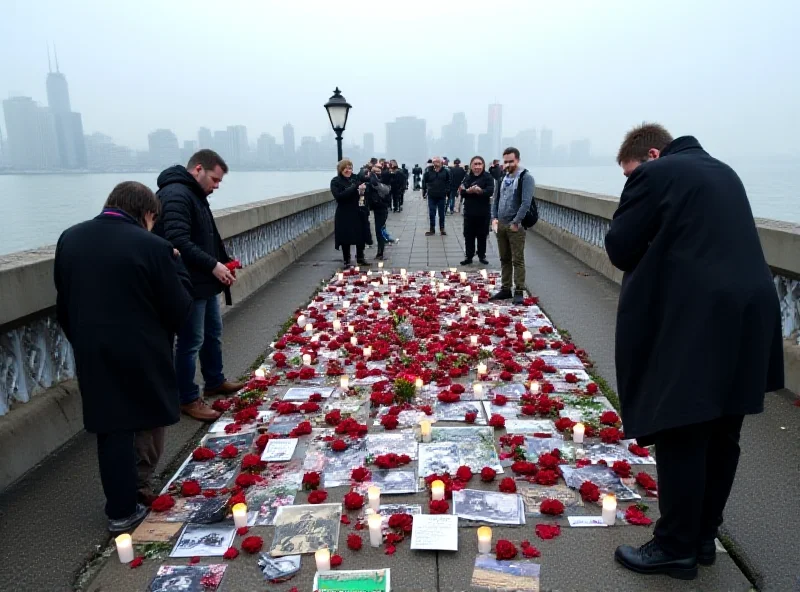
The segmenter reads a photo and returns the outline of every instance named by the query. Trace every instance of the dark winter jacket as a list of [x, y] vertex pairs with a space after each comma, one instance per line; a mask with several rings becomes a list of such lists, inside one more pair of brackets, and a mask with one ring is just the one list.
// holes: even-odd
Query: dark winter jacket
[[190, 277], [167, 241], [147, 231], [132, 218], [121, 212], [111, 211], [94, 219], [69, 228], [59, 238], [55, 256], [54, 277], [57, 294], [56, 304], [58, 320], [73, 348], [86, 430], [94, 434], [128, 430], [136, 431], [174, 424], [179, 420], [179, 398], [173, 362], [173, 338], [188, 317], [192, 301]]
[[421, 177], [423, 173], [423, 169], [421, 167], [417, 166], [412, 169], [412, 173], [415, 178], [417, 177]]
[[[490, 215], [490, 211], [495, 184], [494, 180], [488, 172], [484, 171], [481, 175], [476, 177], [470, 172], [464, 179], [462, 185], [464, 188], [460, 194], [464, 201], [464, 215], [468, 217], [477, 216], [484, 216], [488, 218]], [[480, 193], [469, 193], [465, 191], [476, 184], [483, 191]]]
[[228, 304], [230, 304], [230, 291], [212, 274], [217, 262], [226, 263], [230, 260], [216, 226], [205, 192], [190, 173], [180, 164], [164, 170], [159, 176], [157, 182], [159, 189], [157, 193], [162, 205], [162, 212], [154, 230], [156, 234], [165, 238], [181, 253], [181, 257], [189, 272], [193, 287], [192, 296], [197, 299], [208, 299], [225, 291]]
[[[370, 174], [366, 182], [367, 186], [365, 195], [367, 204], [372, 212], [379, 212], [388, 211], [391, 204], [391, 178], [387, 178], [388, 184], [382, 180], [386, 175], [382, 174], [380, 179], [376, 174]], [[386, 185], [389, 189], [389, 193], [383, 196], [377, 187], [381, 184]]]
[[397, 196], [401, 195], [404, 191], [407, 183], [407, 179], [404, 172], [400, 169], [396, 169], [396, 170], [390, 174], [391, 191], [393, 195]]
[[503, 167], [500, 165], [493, 165], [489, 167], [489, 172], [491, 176], [496, 180], [494, 181], [499, 181], [504, 175]]
[[342, 175], [338, 175], [331, 180], [330, 186], [331, 192], [337, 204], [335, 215], [335, 248], [339, 249], [340, 245], [365, 245], [367, 238], [364, 234], [364, 227], [363, 220], [365, 213], [359, 206], [362, 199], [358, 192], [358, 187], [362, 182], [356, 174], [348, 178]]
[[619, 297], [616, 336], [616, 369], [625, 435], [651, 443], [650, 436], [662, 430], [708, 421], [727, 415], [755, 414], [763, 410], [765, 393], [782, 388], [784, 381], [780, 307], [771, 275], [764, 256], [746, 192], [737, 174], [727, 165], [707, 155], [695, 138], [687, 136], [675, 139], [656, 160], [641, 164], [628, 178], [604, 244], [612, 264], [625, 272]]
[[451, 184], [451, 175], [448, 167], [442, 166], [438, 172], [432, 167], [427, 170], [423, 176], [422, 183], [422, 188], [423, 194], [426, 194], [429, 199], [438, 199], [448, 197]]
[[467, 173], [461, 165], [455, 165], [450, 168], [451, 180], [450, 187], [451, 193], [455, 192], [461, 184], [465, 177]]

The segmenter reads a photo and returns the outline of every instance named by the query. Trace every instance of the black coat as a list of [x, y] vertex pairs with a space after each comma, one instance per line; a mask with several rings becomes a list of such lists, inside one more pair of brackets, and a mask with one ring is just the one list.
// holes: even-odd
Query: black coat
[[[371, 173], [366, 180], [366, 189], [365, 196], [366, 202], [370, 210], [376, 212], [380, 212], [387, 211], [391, 205], [391, 175], [382, 173], [380, 178], [376, 175]], [[380, 184], [386, 185], [389, 189], [389, 194], [383, 195], [377, 190]]]
[[490, 175], [498, 182], [503, 176], [503, 170], [502, 166], [498, 165], [492, 165], [489, 169]]
[[450, 168], [451, 179], [450, 184], [451, 192], [457, 190], [461, 184], [465, 177], [467, 173], [464, 168], [460, 165], [455, 165]]
[[367, 238], [364, 234], [364, 222], [365, 212], [359, 207], [360, 197], [358, 191], [358, 186], [362, 181], [355, 174], [348, 178], [338, 175], [331, 180], [330, 187], [332, 195], [336, 201], [335, 224], [334, 232], [336, 250], [342, 245], [363, 245], [367, 242]]
[[395, 171], [390, 173], [390, 183], [391, 193], [396, 196], [402, 195], [405, 190], [407, 182], [407, 178], [404, 172], [400, 169], [396, 169]]
[[692, 136], [675, 139], [656, 160], [640, 165], [628, 178], [604, 244], [612, 263], [624, 272], [619, 302], [616, 333], [616, 368], [624, 431], [630, 437], [645, 438], [666, 429], [707, 421], [729, 414], [752, 414], [762, 412], [765, 392], [781, 389], [784, 383], [780, 309], [771, 273], [765, 260], [746, 193], [740, 179], [730, 167], [708, 155]]
[[412, 169], [413, 176], [416, 178], [420, 177], [423, 173], [423, 169], [421, 167], [417, 166]]
[[423, 176], [422, 183], [422, 188], [423, 194], [426, 194], [429, 199], [439, 199], [449, 196], [451, 177], [448, 167], [442, 166], [438, 172], [432, 167], [426, 170]]
[[[495, 183], [493, 178], [488, 172], [484, 171], [480, 176], [476, 177], [470, 172], [464, 179], [462, 185], [464, 188], [460, 194], [464, 200], [464, 217], [481, 216], [490, 217], [491, 202], [494, 192]], [[482, 193], [469, 193], [464, 191], [475, 185], [482, 189]]]
[[55, 258], [54, 278], [57, 291], [57, 317], [73, 348], [83, 408], [84, 424], [87, 432], [102, 433], [125, 430], [142, 430], [176, 423], [179, 419], [179, 396], [173, 362], [173, 337], [187, 318], [192, 303], [190, 278], [167, 241], [147, 231], [131, 218], [121, 214], [115, 217], [105, 215], [69, 228], [59, 238]]
[[212, 272], [218, 262], [225, 263], [230, 261], [212, 215], [206, 194], [191, 174], [180, 164], [164, 170], [159, 176], [157, 182], [159, 189], [157, 194], [162, 204], [162, 212], [154, 230], [156, 234], [165, 238], [181, 253], [181, 257], [189, 272], [193, 287], [192, 296], [197, 299], [208, 299], [225, 291], [228, 304], [230, 304], [230, 290], [215, 278]]

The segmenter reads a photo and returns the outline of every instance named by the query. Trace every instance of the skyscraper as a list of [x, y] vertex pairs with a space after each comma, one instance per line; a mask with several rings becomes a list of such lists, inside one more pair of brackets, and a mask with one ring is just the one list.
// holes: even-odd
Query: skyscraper
[[39, 106], [31, 97], [12, 97], [3, 101], [3, 107], [7, 133], [8, 161], [13, 168], [24, 170], [39, 170], [59, 168], [60, 164], [55, 118], [50, 109]]
[[363, 136], [363, 151], [364, 155], [367, 159], [371, 158], [374, 154], [374, 133], [365, 133]]
[[396, 118], [395, 122], [386, 122], [386, 158], [395, 159], [399, 162], [411, 163], [416, 162], [423, 162], [427, 161], [426, 121], [412, 116]]
[[48, 74], [46, 80], [46, 87], [49, 107], [53, 115], [55, 127], [60, 164], [61, 168], [74, 169], [87, 168], [87, 161], [86, 148], [81, 117], [80, 113], [72, 112], [67, 81], [65, 75], [60, 72], [57, 53], [55, 55], [56, 72], [52, 71], [48, 48]]
[[552, 162], [553, 158], [553, 134], [552, 130], [542, 127], [540, 134], [540, 162], [544, 164], [548, 164]]
[[227, 160], [230, 149], [229, 135], [227, 131], [223, 130], [214, 131], [212, 145], [212, 149], [222, 156], [223, 160]]
[[198, 143], [200, 149], [212, 149], [213, 145], [213, 135], [210, 129], [205, 127], [201, 127], [198, 131]]
[[150, 160], [151, 165], [159, 168], [163, 168], [180, 163], [180, 151], [177, 138], [171, 130], [165, 129], [158, 129], [148, 135], [148, 140]]
[[[500, 158], [503, 150], [506, 148], [501, 144], [502, 134], [502, 104], [490, 104], [488, 108], [488, 122], [487, 133], [490, 138], [491, 153], [488, 158], [492, 159]], [[487, 158], [485, 154], [483, 158]]]
[[249, 153], [249, 146], [247, 138], [247, 131], [245, 126], [241, 125], [235, 126], [228, 126], [227, 130], [229, 145], [229, 151], [228, 156], [224, 159], [232, 166], [237, 167], [241, 167], [247, 162]]
[[522, 162], [528, 166], [535, 164], [538, 160], [538, 155], [539, 149], [537, 137], [537, 133], [535, 129], [528, 129], [520, 131], [512, 143], [520, 150]]
[[464, 112], [453, 113], [452, 122], [442, 127], [442, 152], [452, 160], [459, 157], [462, 161], [466, 161], [471, 157], [474, 150], [474, 136], [467, 133], [467, 121]]
[[296, 161], [295, 138], [293, 126], [288, 122], [283, 128], [283, 143], [286, 165], [289, 168], [294, 168], [296, 165]]
[[499, 156], [493, 156], [491, 139], [490, 134], [486, 133], [484, 134], [479, 134], [478, 139], [478, 154], [482, 156], [487, 162], [487, 166], [494, 158], [499, 158]]
[[257, 164], [261, 167], [268, 167], [273, 168], [280, 165], [283, 159], [282, 151], [278, 148], [275, 137], [266, 133], [262, 133], [257, 140]]

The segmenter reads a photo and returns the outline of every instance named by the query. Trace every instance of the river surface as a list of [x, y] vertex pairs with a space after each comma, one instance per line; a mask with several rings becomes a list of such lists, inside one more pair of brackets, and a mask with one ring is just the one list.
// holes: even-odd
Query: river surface
[[[0, 255], [54, 244], [64, 228], [92, 217], [98, 213], [111, 189], [118, 183], [125, 180], [141, 181], [155, 190], [157, 173], [68, 174], [60, 175], [0, 175]], [[783, 161], [731, 163], [743, 179], [755, 216], [800, 223], [800, 162]], [[333, 173], [322, 171], [296, 172], [280, 171], [234, 172], [225, 177], [220, 188], [211, 197], [212, 210], [328, 187]], [[617, 166], [596, 166], [592, 167], [534, 167], [533, 171], [537, 184], [618, 196], [626, 180]]]

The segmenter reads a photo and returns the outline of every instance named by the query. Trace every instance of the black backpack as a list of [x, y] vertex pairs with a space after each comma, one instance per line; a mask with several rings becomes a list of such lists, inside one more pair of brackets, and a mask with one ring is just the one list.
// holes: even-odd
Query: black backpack
[[[535, 188], [534, 191], [534, 196], [532, 196], [531, 203], [529, 208], [521, 222], [522, 227], [527, 230], [535, 225], [539, 218], [538, 210], [535, 198]], [[522, 201], [522, 189], [523, 185], [522, 181], [523, 177], [527, 172], [527, 170], [523, 170], [518, 178], [517, 191], [517, 196], [521, 205]]]

